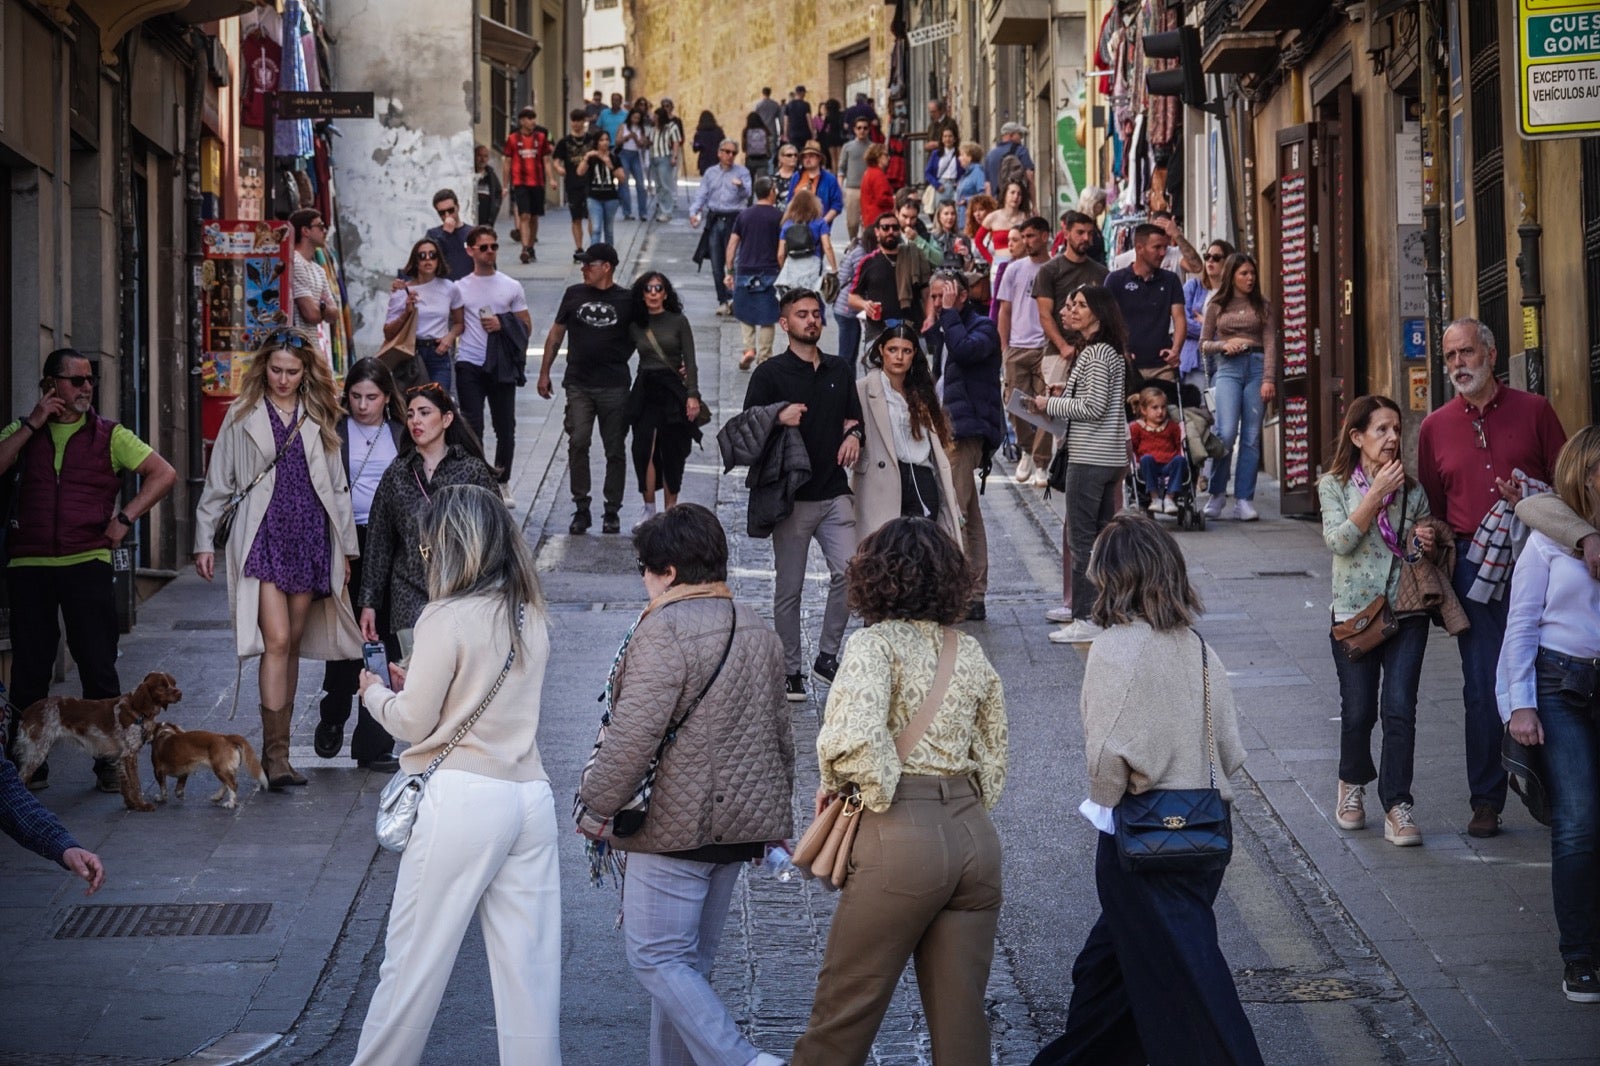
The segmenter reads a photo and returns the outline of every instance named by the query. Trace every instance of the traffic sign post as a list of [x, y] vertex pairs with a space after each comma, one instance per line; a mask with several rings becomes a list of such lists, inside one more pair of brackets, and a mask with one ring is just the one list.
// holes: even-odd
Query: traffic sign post
[[1518, 54], [1519, 128], [1524, 138], [1562, 138], [1600, 133], [1600, 2], [1575, 2], [1571, 0], [1518, 0]]

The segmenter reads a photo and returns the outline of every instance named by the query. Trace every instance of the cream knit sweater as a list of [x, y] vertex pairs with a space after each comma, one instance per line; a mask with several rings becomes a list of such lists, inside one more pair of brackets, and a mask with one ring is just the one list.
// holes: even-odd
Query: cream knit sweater
[[[481, 596], [445, 599], [425, 607], [415, 626], [413, 655], [402, 692], [396, 693], [380, 683], [369, 686], [362, 699], [369, 713], [392, 734], [412, 744], [399, 758], [405, 772], [420, 773], [478, 707], [494, 685], [505, 664], [510, 645], [509, 627], [497, 612], [497, 601]], [[526, 653], [520, 653], [502, 686], [484, 713], [440, 766], [519, 783], [547, 779], [536, 743], [542, 685], [549, 652], [548, 629], [543, 616], [529, 609], [522, 628]]]
[[[1205, 739], [1201, 642], [1189, 628], [1159, 633], [1143, 621], [1110, 627], [1091, 645], [1081, 695], [1090, 800], [1105, 807], [1115, 807], [1127, 792], [1138, 794], [1154, 789], [1189, 789], [1209, 787]], [[1225, 801], [1233, 798], [1227, 777], [1243, 765], [1245, 754], [1238, 732], [1236, 707], [1223, 664], [1213, 650], [1209, 657], [1213, 728], [1220, 759], [1216, 783]]]

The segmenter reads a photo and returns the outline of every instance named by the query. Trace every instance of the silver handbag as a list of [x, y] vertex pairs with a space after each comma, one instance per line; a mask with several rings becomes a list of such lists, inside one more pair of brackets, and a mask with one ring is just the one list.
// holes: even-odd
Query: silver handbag
[[[514, 640], [504, 666], [494, 685], [473, 713], [457, 730], [452, 738], [421, 774], [413, 774], [400, 769], [385, 785], [380, 794], [375, 826], [377, 840], [381, 847], [394, 852], [403, 852], [410, 840], [425, 787], [427, 782], [488, 707], [505, 681], [514, 663], [516, 646]], [[525, 607], [518, 607], [517, 629], [520, 634], [525, 616]]]

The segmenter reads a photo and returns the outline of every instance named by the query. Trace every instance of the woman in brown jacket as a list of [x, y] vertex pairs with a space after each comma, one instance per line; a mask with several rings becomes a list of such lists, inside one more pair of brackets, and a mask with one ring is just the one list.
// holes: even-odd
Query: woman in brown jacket
[[[696, 504], [679, 504], [645, 521], [633, 533], [639, 568], [650, 602], [623, 643], [608, 683], [609, 717], [604, 743], [583, 778], [579, 797], [585, 808], [609, 819], [609, 844], [628, 853], [623, 909], [627, 956], [637, 978], [653, 1000], [648, 1062], [735, 1063], [776, 1066], [782, 1061], [751, 1046], [716, 995], [708, 978], [741, 865], [762, 859], [767, 844], [792, 834], [793, 738], [784, 690], [783, 654], [778, 637], [752, 608], [734, 603], [726, 582], [728, 549], [725, 534], [714, 513]], [[643, 823], [631, 826], [627, 806], [664, 737], [672, 737], [663, 750]]]

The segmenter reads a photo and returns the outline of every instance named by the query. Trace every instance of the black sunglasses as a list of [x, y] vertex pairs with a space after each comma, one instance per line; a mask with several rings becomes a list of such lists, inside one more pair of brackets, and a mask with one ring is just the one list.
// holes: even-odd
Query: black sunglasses
[[315, 350], [314, 343], [304, 334], [286, 329], [278, 329], [269, 334], [264, 341], [262, 347], [285, 348], [310, 351]]
[[1220, 254], [1209, 253], [1204, 256], [1204, 259], [1208, 262], [1220, 262], [1224, 261], [1226, 257]]
[[438, 209], [438, 213], [441, 218], [457, 214], [457, 209], [453, 207], [449, 208]]
[[636, 559], [636, 563], [639, 575], [642, 576], [646, 574], [648, 570], [647, 564], [640, 559]]
[[429, 261], [438, 259], [438, 254], [433, 251], [418, 251], [416, 254], [418, 261]]
[[58, 374], [52, 376], [55, 380], [68, 382], [74, 387], [82, 387], [86, 384], [92, 383], [96, 380], [93, 374], [79, 375], [66, 375]]
[[498, 242], [486, 243], [473, 246], [475, 250], [482, 252], [487, 251], [497, 251], [500, 246]]
[[661, 293], [666, 291], [665, 286], [659, 283], [652, 283], [645, 286], [643, 292], [650, 293]]

